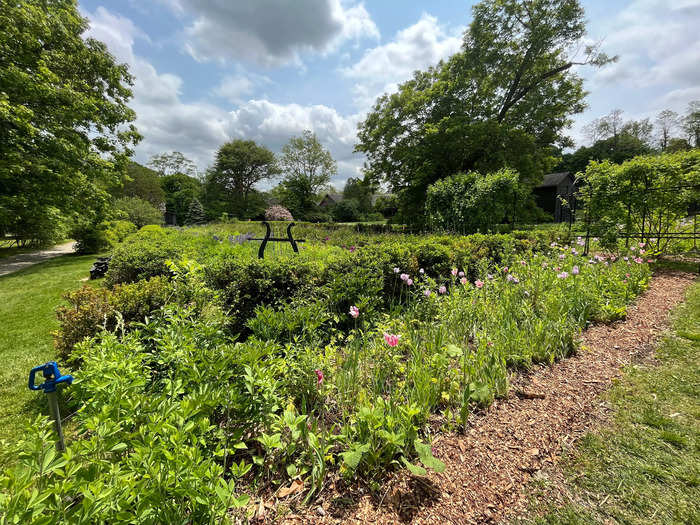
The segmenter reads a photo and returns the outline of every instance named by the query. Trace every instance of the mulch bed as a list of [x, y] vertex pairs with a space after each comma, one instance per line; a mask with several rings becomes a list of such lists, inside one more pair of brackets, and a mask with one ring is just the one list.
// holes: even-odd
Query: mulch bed
[[[538, 366], [512, 377], [510, 397], [495, 402], [487, 411], [472, 414], [466, 434], [440, 435], [433, 440], [434, 454], [448, 465], [443, 473], [432, 472], [421, 478], [412, 476], [405, 470], [387, 474], [379, 491], [373, 493], [361, 485], [342, 486], [334, 483], [325, 489], [313, 507], [297, 507], [297, 513], [281, 518], [288, 523], [447, 523], [464, 524], [497, 522], [527, 507], [528, 484], [538, 472], [555, 467], [563, 451], [605, 415], [605, 406], [598, 397], [621, 372], [621, 366], [649, 358], [659, 335], [668, 327], [670, 310], [682, 301], [686, 290], [696, 277], [693, 273], [665, 272], [654, 276], [647, 291], [629, 308], [627, 319], [608, 325], [594, 325], [583, 333], [581, 350], [574, 356], [550, 366]], [[275, 512], [267, 501], [268, 510], [260, 518], [272, 518]]]

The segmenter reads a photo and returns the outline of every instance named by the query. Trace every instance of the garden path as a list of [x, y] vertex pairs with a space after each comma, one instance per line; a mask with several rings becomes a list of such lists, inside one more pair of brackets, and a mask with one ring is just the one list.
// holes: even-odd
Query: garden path
[[6, 275], [22, 269], [55, 257], [68, 254], [73, 253], [74, 240], [63, 244], [56, 245], [51, 248], [28, 253], [19, 254], [8, 257], [4, 259], [0, 259], [0, 276]]
[[608, 325], [595, 325], [583, 332], [581, 350], [574, 356], [550, 366], [538, 366], [512, 377], [510, 395], [480, 413], [472, 414], [466, 434], [438, 434], [433, 441], [434, 454], [448, 465], [443, 473], [431, 472], [424, 478], [413, 477], [405, 470], [389, 474], [378, 491], [372, 494], [362, 486], [343, 487], [341, 482], [333, 484], [322, 493], [316, 507], [285, 518], [288, 523], [441, 523], [468, 524], [500, 522], [527, 508], [528, 485], [557, 464], [563, 450], [586, 432], [606, 419], [609, 410], [604, 400], [598, 396], [620, 375], [622, 366], [650, 359], [658, 337], [669, 325], [669, 311], [683, 300], [685, 291], [697, 276], [679, 272], [664, 272], [654, 276], [647, 291], [628, 310], [627, 319]]

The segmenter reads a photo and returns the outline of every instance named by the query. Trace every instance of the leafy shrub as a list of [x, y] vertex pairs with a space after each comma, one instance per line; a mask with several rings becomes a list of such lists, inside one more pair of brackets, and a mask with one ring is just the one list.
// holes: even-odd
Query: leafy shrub
[[361, 216], [360, 210], [360, 206], [357, 200], [353, 199], [344, 199], [333, 206], [332, 211], [333, 220], [340, 222], [354, 222], [360, 220]]
[[175, 231], [165, 230], [159, 226], [146, 226], [130, 237], [126, 241], [115, 248], [110, 263], [105, 282], [110, 286], [122, 283], [128, 283], [170, 273], [166, 261], [179, 259], [183, 253], [183, 247], [185, 240]]
[[111, 291], [101, 288], [86, 286], [63, 295], [70, 305], [57, 308], [57, 315], [60, 327], [54, 334], [54, 344], [61, 358], [70, 358], [74, 346], [85, 338], [94, 336], [103, 329], [114, 330], [118, 323], [128, 324], [134, 321], [141, 321], [147, 316], [168, 304], [175, 294], [174, 286], [164, 277], [155, 277], [148, 280], [133, 284], [118, 285]]
[[81, 223], [72, 227], [71, 236], [76, 242], [74, 248], [75, 252], [79, 254], [92, 254], [97, 253], [109, 246], [105, 233], [105, 228], [104, 223], [97, 224], [85, 223]]
[[138, 228], [148, 225], [161, 225], [163, 222], [163, 213], [149, 202], [138, 197], [124, 197], [115, 200], [115, 208], [120, 212], [131, 222]]
[[104, 223], [104, 236], [107, 243], [112, 248], [126, 239], [130, 235], [136, 232], [138, 229], [134, 223], [124, 220], [115, 220]]
[[426, 212], [430, 226], [436, 229], [466, 233], [472, 233], [486, 230], [505, 221], [513, 210], [514, 205], [522, 198], [517, 173], [507, 168], [497, 172], [484, 175], [474, 172], [457, 174], [440, 180], [428, 187], [426, 202]]

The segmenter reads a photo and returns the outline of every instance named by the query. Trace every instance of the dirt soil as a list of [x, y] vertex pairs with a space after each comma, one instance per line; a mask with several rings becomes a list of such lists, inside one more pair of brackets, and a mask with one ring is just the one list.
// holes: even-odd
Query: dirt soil
[[554, 469], [561, 456], [561, 451], [606, 416], [605, 403], [598, 397], [621, 373], [622, 366], [649, 358], [661, 333], [668, 327], [670, 310], [683, 300], [685, 291], [697, 276], [689, 273], [665, 272], [654, 276], [647, 291], [628, 310], [627, 319], [608, 325], [594, 325], [583, 332], [581, 350], [574, 356], [549, 366], [537, 366], [525, 373], [513, 375], [509, 397], [497, 401], [484, 412], [472, 414], [466, 434], [438, 435], [433, 441], [434, 454], [448, 465], [443, 473], [430, 472], [426, 477], [416, 477], [404, 470], [388, 474], [377, 492], [358, 485], [348, 487], [333, 483], [324, 489], [314, 506], [308, 508], [291, 501], [260, 502], [259, 521], [267, 521], [281, 510], [277, 505], [296, 507], [298, 514], [288, 514], [282, 519], [284, 523], [390, 523], [461, 524], [496, 523], [525, 509], [527, 505], [528, 485], [540, 471]]

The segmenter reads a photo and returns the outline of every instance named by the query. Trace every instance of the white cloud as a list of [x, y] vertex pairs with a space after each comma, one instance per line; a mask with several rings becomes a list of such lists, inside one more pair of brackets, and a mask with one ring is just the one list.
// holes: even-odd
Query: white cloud
[[300, 134], [307, 128], [316, 133], [323, 145], [329, 149], [339, 165], [339, 174], [334, 182], [340, 186], [348, 176], [358, 176], [363, 157], [353, 153], [358, 116], [343, 117], [335, 109], [322, 105], [277, 104], [260, 98], [240, 104], [240, 99], [251, 92], [255, 85], [269, 83], [266, 77], [249, 74], [239, 68], [238, 73], [224, 79], [215, 89], [219, 95], [238, 100], [239, 107], [231, 112], [204, 101], [182, 102], [180, 95], [182, 80], [179, 76], [166, 73], [160, 73], [145, 59], [133, 53], [134, 40], [142, 35], [131, 21], [100, 7], [93, 13], [86, 13], [92, 23], [87, 35], [103, 41], [119, 61], [127, 63], [135, 79], [133, 89], [134, 97], [130, 105], [137, 114], [136, 126], [145, 138], [136, 148], [136, 160], [144, 163], [154, 154], [176, 149], [195, 161], [200, 169], [204, 169], [211, 163], [217, 148], [225, 142], [237, 138], [253, 139], [278, 153], [291, 136]]
[[392, 41], [368, 50], [360, 60], [348, 68], [341, 69], [346, 77], [357, 80], [353, 89], [358, 107], [369, 108], [379, 94], [396, 90], [398, 84], [410, 78], [414, 71], [434, 65], [458, 51], [462, 42], [463, 26], [450, 29], [440, 25], [434, 16], [423, 14], [418, 22], [398, 32]]
[[163, 0], [177, 12], [195, 19], [185, 30], [185, 50], [199, 62], [216, 61], [245, 60], [268, 66], [290, 63], [300, 63], [300, 54], [309, 51], [326, 53], [336, 49], [344, 41], [363, 38], [379, 38], [379, 31], [362, 3], [344, 7], [340, 0], [257, 0], [248, 2], [224, 0]]

